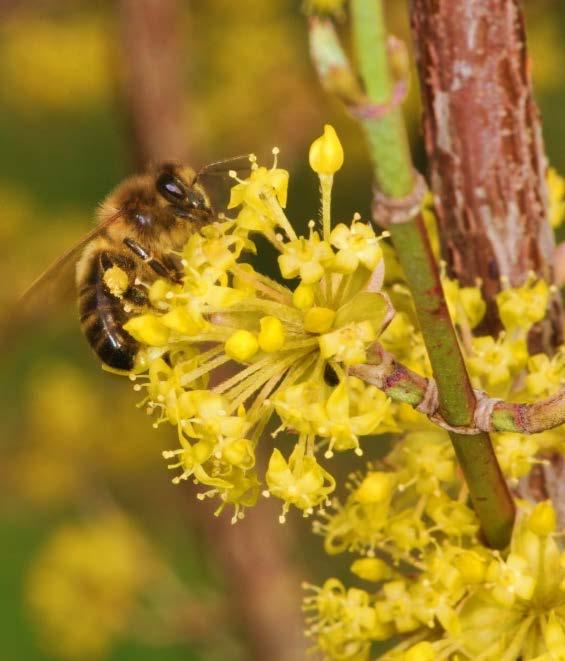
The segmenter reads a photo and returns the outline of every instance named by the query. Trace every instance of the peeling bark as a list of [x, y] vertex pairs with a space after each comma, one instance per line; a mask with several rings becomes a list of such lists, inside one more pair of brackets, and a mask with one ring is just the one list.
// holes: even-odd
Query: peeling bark
[[[411, 20], [423, 97], [425, 145], [431, 168], [431, 182], [434, 193], [443, 250], [450, 275], [466, 285], [473, 285], [479, 277], [489, 308], [481, 331], [496, 334], [501, 328], [494, 300], [501, 287], [501, 279], [506, 276], [514, 287], [521, 285], [531, 271], [553, 283], [553, 235], [547, 219], [546, 164], [538, 110], [533, 98], [523, 19], [518, 0], [475, 0], [471, 2], [453, 2], [449, 0], [411, 0]], [[542, 349], [548, 350], [561, 341], [561, 306], [555, 299], [546, 320], [531, 339]]]

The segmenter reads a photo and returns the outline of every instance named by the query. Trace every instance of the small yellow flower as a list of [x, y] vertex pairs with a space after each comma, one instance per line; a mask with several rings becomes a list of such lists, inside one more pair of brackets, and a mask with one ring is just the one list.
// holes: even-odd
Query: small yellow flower
[[228, 209], [236, 207], [242, 204], [246, 204], [257, 212], [266, 215], [270, 215], [271, 211], [265, 202], [265, 197], [269, 195], [274, 195], [283, 209], [286, 205], [288, 182], [289, 176], [287, 171], [274, 167], [270, 169], [263, 167], [258, 167], [253, 169], [248, 180], [242, 181], [233, 187], [228, 205]]
[[361, 262], [370, 271], [374, 270], [383, 257], [379, 242], [371, 226], [360, 222], [353, 222], [350, 228], [344, 224], [338, 224], [332, 231], [330, 235], [330, 242], [338, 251], [331, 265], [331, 269], [340, 273], [351, 273], [355, 271]]
[[314, 456], [305, 455], [303, 446], [300, 442], [292, 452], [287, 463], [279, 449], [275, 449], [271, 456], [266, 474], [266, 479], [270, 494], [283, 500], [283, 513], [280, 518], [283, 523], [289, 506], [293, 505], [307, 513], [311, 513], [313, 508], [326, 501], [327, 497], [335, 488], [335, 479], [318, 464]]
[[329, 244], [325, 241], [321, 240], [317, 232], [313, 232], [309, 239], [301, 238], [289, 242], [284, 245], [283, 252], [278, 258], [279, 267], [284, 278], [293, 278], [299, 276], [304, 284], [309, 285], [316, 283], [325, 275], [325, 268], [333, 259], [333, 252]]
[[317, 173], [321, 175], [333, 175], [343, 166], [344, 154], [342, 146], [335, 130], [331, 125], [325, 124], [323, 135], [314, 141], [310, 147], [309, 160], [311, 168]]
[[319, 339], [321, 355], [326, 359], [332, 358], [349, 366], [357, 365], [366, 362], [367, 358], [367, 347], [377, 338], [374, 328], [370, 321], [365, 321], [357, 323], [352, 323], [332, 332], [323, 334]]
[[169, 339], [170, 334], [170, 330], [163, 322], [160, 317], [150, 314], [144, 314], [129, 320], [123, 327], [130, 335], [140, 342], [150, 345], [158, 347], [166, 345]]
[[394, 623], [396, 630], [400, 633], [406, 633], [415, 630], [420, 625], [413, 612], [413, 603], [410, 595], [406, 589], [406, 584], [402, 581], [392, 581], [384, 585], [383, 590], [383, 600], [376, 603], [375, 607], [378, 618], [383, 622], [388, 623]]
[[324, 456], [331, 459], [334, 450], [341, 451], [352, 449], [360, 456], [362, 451], [359, 445], [359, 437], [377, 432], [389, 410], [390, 400], [380, 391], [374, 387], [368, 386], [358, 379], [350, 377], [341, 381], [334, 389], [328, 397], [326, 402], [319, 405], [315, 422], [316, 432], [320, 437], [329, 439], [329, 446]]
[[513, 377], [519, 373], [527, 363], [528, 355], [525, 338], [515, 340], [509, 335], [502, 335], [496, 340], [490, 336], [474, 337], [472, 341], [473, 349], [473, 354], [467, 357], [467, 365], [477, 387], [484, 388], [489, 394], [504, 396], [511, 389]]
[[537, 462], [536, 455], [540, 448], [536, 436], [511, 433], [495, 435], [495, 446], [497, 458], [504, 473], [506, 475], [515, 481], [529, 473], [533, 464]]
[[534, 577], [530, 575], [528, 561], [520, 555], [510, 553], [505, 563], [501, 560], [493, 560], [488, 567], [485, 578], [492, 586], [490, 592], [497, 603], [506, 607], [512, 606], [517, 598], [527, 600], [531, 599], [536, 585]]
[[482, 296], [480, 287], [461, 287], [457, 280], [452, 280], [446, 277], [442, 277], [442, 284], [446, 298], [450, 314], [455, 323], [461, 326], [467, 326], [471, 329], [475, 328], [483, 318], [486, 311], [486, 304]]
[[522, 287], [505, 289], [496, 296], [496, 300], [501, 320], [506, 330], [520, 329], [527, 330], [537, 322], [544, 318], [547, 310], [549, 299], [549, 287], [545, 281], [530, 278]]
[[195, 315], [188, 305], [187, 307], [176, 307], [160, 317], [160, 322], [165, 326], [176, 333], [190, 336], [201, 332], [208, 324], [198, 311]]

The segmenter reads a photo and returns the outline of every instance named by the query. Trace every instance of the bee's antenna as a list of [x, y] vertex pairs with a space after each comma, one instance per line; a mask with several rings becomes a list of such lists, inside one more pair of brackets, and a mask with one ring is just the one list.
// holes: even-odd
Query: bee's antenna
[[[223, 166], [230, 165], [231, 167], [236, 161], [241, 161], [246, 168], [249, 168], [249, 154], [244, 154], [212, 162], [204, 166], [197, 172], [196, 179], [197, 180], [203, 175], [224, 174], [229, 170]], [[228, 169], [234, 169], [233, 166]]]

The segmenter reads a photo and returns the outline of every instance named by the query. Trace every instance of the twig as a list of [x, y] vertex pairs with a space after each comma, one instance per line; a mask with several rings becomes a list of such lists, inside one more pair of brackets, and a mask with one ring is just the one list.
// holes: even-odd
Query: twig
[[166, 160], [187, 160], [187, 140], [182, 129], [185, 109], [179, 27], [180, 10], [178, 0], [121, 0], [120, 6], [126, 101], [129, 107], [129, 116], [138, 165], [144, 167], [150, 162]]
[[[433, 257], [421, 215], [417, 212], [418, 180], [414, 175], [405, 128], [399, 107], [393, 106], [385, 116], [364, 115], [358, 112], [368, 140], [378, 191], [378, 209], [381, 220], [386, 219], [387, 203], [393, 214], [389, 214], [391, 236], [415, 302], [418, 318], [438, 388], [439, 410], [444, 420], [454, 427], [468, 426], [472, 423], [476, 402], [444, 297], [437, 266]], [[514, 517], [514, 505], [498, 463], [488, 434], [464, 435], [450, 431], [451, 439], [466, 479], [473, 504], [488, 543], [495, 548], [505, 547], [510, 538]], [[366, 96], [370, 104], [389, 104], [395, 90], [389, 68], [383, 12], [381, 0], [351, 0], [353, 33], [359, 70], [364, 83]]]
[[446, 420], [439, 409], [438, 386], [434, 380], [423, 377], [400, 363], [379, 344], [375, 343], [371, 348], [369, 363], [349, 368], [351, 374], [379, 388], [394, 401], [407, 404], [426, 415], [436, 424], [444, 429], [464, 435], [476, 434], [481, 431], [514, 432], [525, 434], [534, 434], [549, 430], [565, 423], [565, 387], [546, 399], [530, 403], [521, 403], [509, 402], [490, 397], [483, 391], [473, 390], [474, 396], [477, 401], [470, 424], [456, 426]]

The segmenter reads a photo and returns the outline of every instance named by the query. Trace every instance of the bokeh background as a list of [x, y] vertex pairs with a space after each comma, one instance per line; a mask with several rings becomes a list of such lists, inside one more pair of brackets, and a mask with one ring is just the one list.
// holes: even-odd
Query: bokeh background
[[[235, 527], [229, 525], [229, 511], [217, 519], [189, 485], [173, 486], [160, 451], [172, 446], [168, 428], [153, 430], [127, 380], [103, 373], [81, 336], [72, 302], [49, 310], [49, 314], [14, 334], [0, 349], [0, 658], [29, 661], [101, 659], [182, 660], [303, 659], [307, 645], [301, 637], [300, 581], [316, 582], [347, 571], [324, 554], [320, 539], [311, 535], [309, 525], [295, 516], [281, 530], [276, 504], [264, 502]], [[337, 215], [367, 214], [370, 190], [369, 171], [361, 135], [338, 104], [324, 95], [309, 64], [305, 21], [300, 0], [89, 0], [1, 1], [0, 8], [0, 301], [3, 323], [12, 323], [13, 302], [35, 276], [91, 227], [95, 205], [124, 177], [152, 158], [182, 157], [195, 166], [253, 151], [269, 163], [271, 147], [280, 146], [282, 166], [291, 170], [289, 214], [305, 224], [317, 211], [317, 182], [307, 166], [307, 148], [327, 121], [335, 125], [346, 149], [346, 163], [334, 187]], [[548, 155], [558, 171], [565, 172], [565, 128], [562, 120], [565, 101], [565, 0], [526, 1], [530, 50], [536, 93], [543, 114]], [[417, 85], [413, 80], [406, 111], [417, 162], [424, 167], [418, 123]], [[390, 29], [399, 36], [408, 37], [405, 2], [388, 1]], [[360, 466], [355, 457], [339, 468], [343, 476]]]

